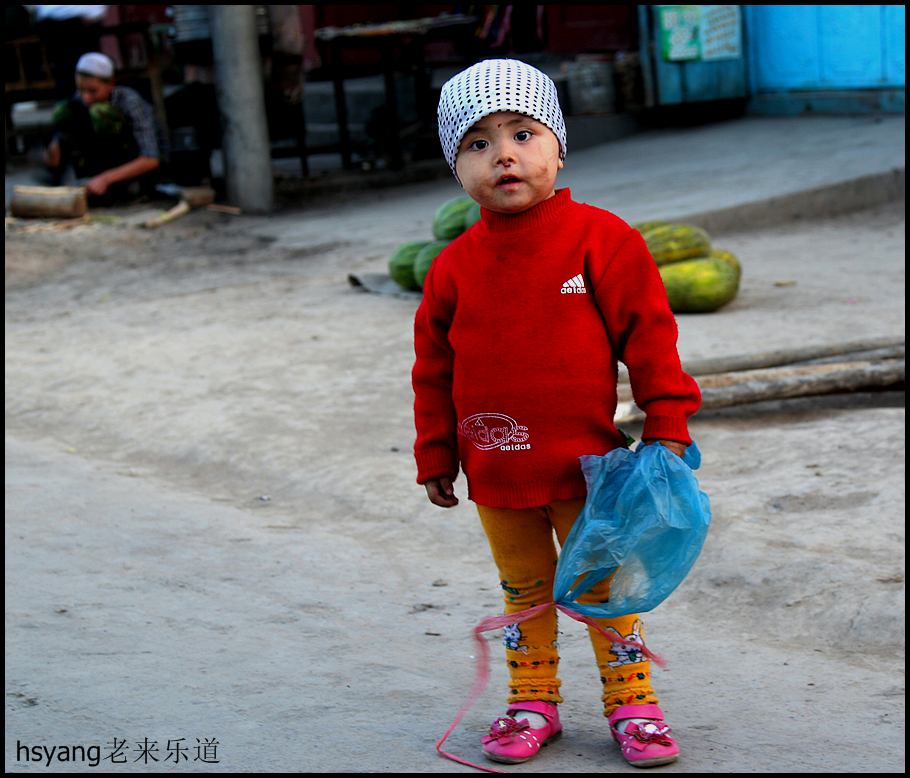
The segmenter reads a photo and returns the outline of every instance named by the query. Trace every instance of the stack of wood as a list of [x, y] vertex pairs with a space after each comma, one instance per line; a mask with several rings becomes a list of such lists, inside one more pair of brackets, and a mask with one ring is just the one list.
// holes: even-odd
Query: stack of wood
[[[702, 392], [702, 409], [726, 407], [761, 401], [828, 394], [903, 388], [905, 377], [905, 339], [882, 338], [832, 346], [807, 347], [736, 357], [696, 360], [683, 363], [683, 369], [697, 380]], [[645, 420], [645, 414], [634, 404], [627, 378], [619, 386], [619, 403], [614, 421], [619, 424]]]

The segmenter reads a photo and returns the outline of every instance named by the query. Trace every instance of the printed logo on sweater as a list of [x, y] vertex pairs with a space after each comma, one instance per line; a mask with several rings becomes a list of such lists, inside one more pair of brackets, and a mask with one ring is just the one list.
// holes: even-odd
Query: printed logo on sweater
[[465, 437], [476, 447], [481, 450], [490, 450], [498, 448], [505, 451], [527, 450], [531, 448], [531, 444], [527, 442], [529, 437], [528, 428], [520, 424], [510, 416], [499, 413], [488, 412], [471, 415], [459, 423], [459, 433]]
[[578, 274], [564, 283], [561, 289], [561, 294], [587, 294], [584, 279], [582, 274]]

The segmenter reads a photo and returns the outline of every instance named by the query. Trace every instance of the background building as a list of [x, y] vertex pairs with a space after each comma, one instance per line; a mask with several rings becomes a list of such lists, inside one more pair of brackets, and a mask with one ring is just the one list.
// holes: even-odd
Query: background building
[[[444, 80], [470, 63], [485, 57], [518, 56], [543, 69], [557, 82], [575, 148], [603, 142], [655, 124], [701, 122], [751, 113], [770, 114], [904, 112], [905, 9], [903, 5], [737, 6], [386, 4], [316, 4], [292, 6], [256, 6], [266, 110], [273, 159], [286, 159], [287, 171], [306, 176], [321, 167], [394, 168], [439, 157], [434, 127], [436, 98]], [[220, 145], [220, 120], [214, 85], [209, 5], [113, 5], [109, 6], [6, 6], [4, 53], [7, 155], [21, 153], [46, 135], [50, 105], [72, 92], [72, 67], [81, 52], [93, 48], [111, 54], [118, 66], [118, 79], [144, 92], [167, 128], [178, 169], [188, 182], [210, 175], [209, 157]], [[50, 9], [83, 9], [74, 16], [54, 19]]]

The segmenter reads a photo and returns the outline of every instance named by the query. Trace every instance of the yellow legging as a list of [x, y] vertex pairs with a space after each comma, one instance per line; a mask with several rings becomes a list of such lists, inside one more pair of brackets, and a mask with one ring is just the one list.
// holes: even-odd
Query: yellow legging
[[[561, 547], [584, 503], [581, 499], [555, 502], [539, 508], [523, 509], [503, 509], [477, 506], [499, 574], [505, 602], [505, 613], [513, 613], [552, 600], [557, 554], [553, 539], [553, 531]], [[509, 704], [524, 700], [543, 700], [560, 704], [558, 669], [557, 618], [555, 607], [503, 630], [510, 681]], [[608, 716], [620, 704], [659, 703], [650, 683], [650, 663], [634, 651], [612, 642], [606, 636], [589, 627], [589, 633], [603, 685], [604, 716]], [[608, 631], [615, 630], [619, 635], [643, 637], [640, 617], [634, 614], [611, 619], [601, 619], [597, 622]], [[600, 583], [579, 599], [583, 604], [605, 602], [609, 596], [609, 580]]]

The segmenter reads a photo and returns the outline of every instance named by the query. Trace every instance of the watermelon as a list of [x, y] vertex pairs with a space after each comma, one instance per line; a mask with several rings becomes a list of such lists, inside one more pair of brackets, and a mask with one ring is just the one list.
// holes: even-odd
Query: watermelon
[[89, 115], [94, 131], [100, 135], [107, 136], [115, 136], [124, 132], [127, 128], [127, 118], [121, 110], [109, 102], [105, 101], [91, 104], [89, 108]]
[[439, 207], [435, 213], [432, 228], [433, 237], [438, 241], [449, 241], [459, 236], [465, 230], [465, 214], [474, 202], [470, 197], [463, 196], [448, 201]]
[[481, 219], [481, 206], [477, 202], [472, 202], [465, 212], [464, 225], [465, 230], [468, 229]]
[[420, 288], [422, 288], [424, 280], [428, 272], [433, 261], [440, 252], [448, 245], [449, 241], [435, 241], [429, 243], [420, 250], [415, 257], [413, 273], [415, 281]]
[[397, 247], [390, 258], [388, 264], [389, 274], [392, 279], [405, 289], [414, 290], [419, 289], [414, 276], [414, 261], [419, 251], [431, 241], [418, 240], [404, 243]]
[[737, 280], [739, 280], [741, 276], [741, 264], [735, 255], [727, 250], [719, 249], [714, 249], [710, 252], [709, 257], [721, 260], [733, 267], [737, 275]]
[[636, 223], [631, 226], [643, 234], [648, 231], [660, 227], [668, 226], [672, 223], [664, 220], [654, 220], [650, 221], [645, 221]]
[[734, 267], [722, 260], [711, 256], [669, 263], [658, 268], [668, 295], [671, 309], [674, 313], [690, 313], [715, 311], [730, 302], [737, 295], [739, 284], [739, 275]]
[[711, 243], [709, 235], [702, 229], [692, 225], [671, 223], [651, 228], [641, 233], [655, 261], [659, 266], [674, 262], [708, 255], [711, 250]]

